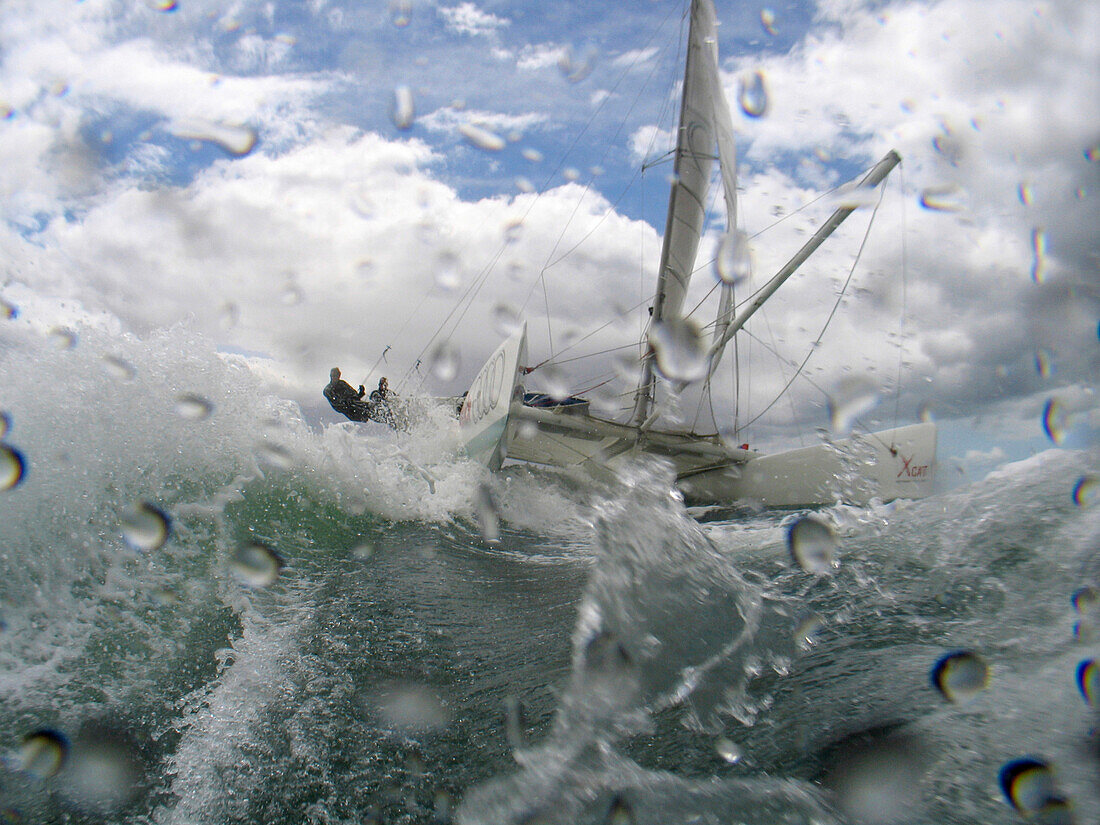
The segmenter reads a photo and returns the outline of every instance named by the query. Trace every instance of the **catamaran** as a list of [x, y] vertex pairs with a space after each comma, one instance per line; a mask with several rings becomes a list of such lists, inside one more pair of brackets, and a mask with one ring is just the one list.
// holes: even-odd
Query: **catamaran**
[[[858, 205], [841, 205], [789, 262], [738, 309], [734, 300], [735, 279], [723, 283], [709, 343], [683, 310], [706, 217], [707, 192], [714, 178], [724, 197], [728, 237], [737, 240], [736, 155], [730, 111], [719, 81], [715, 11], [711, 0], [693, 0], [669, 203], [656, 285], [632, 407], [621, 416], [595, 414], [589, 399], [574, 395], [556, 396], [527, 392], [524, 383], [530, 370], [525, 322], [489, 357], [460, 403], [460, 430], [468, 455], [497, 471], [507, 460], [579, 469], [604, 477], [639, 456], [656, 456], [672, 463], [677, 484], [689, 502], [721, 504], [749, 503], [767, 507], [803, 506], [923, 497], [932, 491], [937, 429], [931, 421], [852, 435], [811, 446], [767, 455], [724, 441], [712, 416], [696, 416], [689, 426], [669, 422], [667, 399], [683, 404], [689, 398], [710, 400], [710, 383], [724, 352], [749, 319]], [[880, 185], [901, 158], [892, 150], [856, 183], [857, 190], [865, 193]]]

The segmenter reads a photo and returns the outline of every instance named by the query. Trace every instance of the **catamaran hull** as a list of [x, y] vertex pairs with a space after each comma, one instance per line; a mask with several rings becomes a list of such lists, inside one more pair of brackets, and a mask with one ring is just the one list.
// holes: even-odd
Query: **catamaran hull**
[[932, 494], [936, 445], [936, 426], [931, 423], [922, 423], [857, 437], [831, 444], [825, 444], [757, 457], [738, 465], [686, 475], [679, 482], [686, 500], [692, 503], [750, 503], [770, 508], [830, 504], [840, 501], [864, 505], [872, 500], [917, 499]]
[[515, 396], [522, 398], [522, 367], [527, 358], [526, 323], [521, 329], [503, 342], [482, 367], [464, 398], [459, 414], [460, 429], [466, 451], [470, 458], [486, 465], [492, 470], [498, 470], [507, 455], [508, 444], [515, 437], [509, 425], [510, 406]]
[[650, 430], [590, 416], [586, 404], [562, 404], [539, 408], [524, 404], [522, 379], [526, 353], [525, 327], [504, 342], [481, 369], [464, 401], [459, 417], [468, 455], [497, 471], [505, 458], [560, 467], [582, 467], [597, 477], [614, 474], [621, 465], [647, 454], [672, 462], [678, 484], [688, 502], [703, 504], [752, 504], [768, 507], [807, 506], [843, 502], [865, 504], [874, 499], [922, 498], [932, 492], [937, 430], [932, 423], [917, 424], [766, 456], [726, 445], [716, 437], [705, 438], [689, 433]]

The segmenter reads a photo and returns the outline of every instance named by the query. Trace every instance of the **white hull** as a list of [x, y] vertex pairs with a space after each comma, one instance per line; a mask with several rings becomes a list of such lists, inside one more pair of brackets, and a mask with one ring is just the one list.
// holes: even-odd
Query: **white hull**
[[642, 455], [658, 456], [671, 462], [686, 500], [698, 504], [750, 504], [771, 507], [821, 505], [839, 501], [862, 504], [874, 499], [920, 498], [931, 494], [936, 444], [936, 425], [923, 423], [770, 455], [727, 446], [717, 437], [707, 438], [684, 432], [654, 431], [590, 416], [585, 402], [540, 408], [523, 405], [522, 366], [526, 356], [525, 328], [505, 341], [480, 371], [463, 404], [459, 420], [469, 456], [496, 471], [505, 458], [560, 467], [582, 467], [594, 475], [611, 475], [623, 464]]
[[924, 498], [932, 492], [936, 444], [936, 426], [931, 423], [923, 423], [856, 437], [832, 444], [823, 444], [754, 458], [730, 469], [708, 471], [681, 478], [680, 483], [687, 500], [698, 503], [746, 502], [771, 507], [829, 504], [839, 501], [863, 505], [876, 498], [883, 500]]

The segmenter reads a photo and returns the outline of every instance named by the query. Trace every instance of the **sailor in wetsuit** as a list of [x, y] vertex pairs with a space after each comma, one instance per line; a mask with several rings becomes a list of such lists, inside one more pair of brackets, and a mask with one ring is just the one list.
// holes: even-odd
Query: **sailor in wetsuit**
[[346, 382], [341, 379], [341, 373], [339, 368], [333, 367], [330, 372], [330, 383], [324, 388], [323, 393], [333, 409], [351, 420], [360, 422], [374, 420], [372, 415], [373, 406], [370, 402], [361, 400], [365, 393], [364, 387], [360, 385], [357, 392]]

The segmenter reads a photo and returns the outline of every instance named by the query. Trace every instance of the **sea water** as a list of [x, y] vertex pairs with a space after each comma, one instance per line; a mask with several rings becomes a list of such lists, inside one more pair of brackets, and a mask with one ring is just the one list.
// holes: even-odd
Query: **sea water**
[[[246, 823], [935, 823], [1100, 821], [1100, 721], [1080, 665], [1100, 654], [1100, 508], [1091, 494], [1100, 463], [1095, 453], [1053, 449], [927, 500], [802, 512], [688, 513], [661, 464], [632, 466], [613, 483], [512, 466], [495, 477], [461, 458], [451, 421], [441, 412], [402, 436], [373, 425], [310, 426], [294, 404], [264, 394], [246, 364], [179, 328], [138, 340], [104, 326], [48, 331], [16, 318], [0, 328], [0, 370], [8, 470], [0, 501], [0, 807], [7, 822]], [[808, 517], [829, 542], [824, 561], [803, 568], [789, 543]]]

